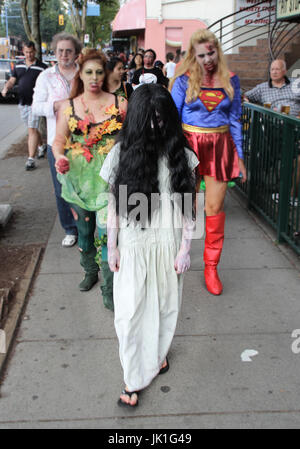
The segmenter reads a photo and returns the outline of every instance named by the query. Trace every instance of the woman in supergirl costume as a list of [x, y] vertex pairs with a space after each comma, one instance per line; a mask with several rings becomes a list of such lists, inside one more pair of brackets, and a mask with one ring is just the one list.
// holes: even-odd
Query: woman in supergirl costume
[[225, 221], [224, 204], [228, 181], [241, 176], [242, 181], [246, 181], [246, 171], [243, 159], [242, 143], [241, 106], [240, 84], [237, 76], [229, 71], [220, 45], [215, 35], [207, 29], [197, 31], [192, 35], [185, 59], [178, 67], [170, 86], [171, 94], [179, 112], [184, 132], [190, 145], [196, 153], [200, 162], [198, 169], [199, 179], [203, 177], [206, 185], [205, 207], [206, 215], [206, 231], [204, 255], [205, 268], [204, 273], [206, 287], [210, 293], [217, 295], [222, 293], [223, 287], [218, 275], [217, 268], [221, 255], [223, 246]]

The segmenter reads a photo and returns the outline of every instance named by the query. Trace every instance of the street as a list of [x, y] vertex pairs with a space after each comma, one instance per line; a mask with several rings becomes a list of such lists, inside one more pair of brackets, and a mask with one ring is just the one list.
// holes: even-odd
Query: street
[[14, 104], [4, 103], [0, 102], [0, 124], [1, 122], [0, 131], [0, 141], [1, 141], [22, 124], [19, 113], [18, 109], [18, 105]]
[[116, 402], [123, 384], [112, 313], [103, 307], [98, 283], [89, 293], [80, 293], [77, 286], [82, 277], [77, 248], [65, 249], [61, 247], [62, 231], [57, 218], [53, 228], [56, 210], [47, 160], [39, 160], [37, 170], [31, 173], [24, 170], [24, 157], [17, 156], [1, 160], [0, 173], [2, 183], [0, 202], [11, 202], [15, 212], [13, 220], [1, 235], [0, 244], [21, 245], [37, 244], [47, 247], [40, 268], [36, 274], [11, 357], [1, 386], [0, 413], [0, 428], [107, 428], [111, 429], [168, 428], [188, 429], [205, 428], [298, 428], [300, 423], [299, 400], [299, 357], [296, 336], [293, 331], [299, 328], [299, 267], [274, 244], [270, 237], [242, 205], [234, 194], [229, 194], [225, 204], [228, 217], [224, 253], [220, 266], [220, 273], [224, 282], [224, 293], [219, 297], [211, 296], [204, 287], [202, 258], [203, 240], [194, 240], [191, 256], [193, 265], [185, 278], [182, 310], [173, 344], [169, 353], [170, 371], [156, 379], [142, 394], [139, 408], [135, 411], [119, 409]]

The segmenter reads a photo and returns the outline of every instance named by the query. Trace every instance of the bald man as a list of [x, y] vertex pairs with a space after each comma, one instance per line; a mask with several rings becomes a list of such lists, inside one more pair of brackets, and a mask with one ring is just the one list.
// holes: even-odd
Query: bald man
[[270, 67], [270, 77], [269, 81], [262, 83], [245, 93], [244, 100], [262, 105], [265, 103], [271, 103], [271, 108], [279, 112], [281, 111], [281, 105], [290, 105], [290, 115], [298, 116], [300, 109], [300, 88], [294, 88], [295, 85], [292, 80], [286, 76], [287, 70], [285, 61], [279, 59], [273, 61]]
[[[300, 110], [300, 90], [297, 83], [293, 79], [289, 79], [286, 75], [287, 71], [285, 61], [279, 59], [273, 61], [270, 67], [270, 80], [267, 82], [261, 83], [251, 90], [245, 93], [244, 100], [262, 105], [267, 102], [271, 103], [271, 108], [276, 111], [281, 112], [281, 105], [290, 105], [290, 115], [299, 116]], [[294, 168], [292, 176], [292, 183], [290, 204], [295, 206], [299, 203], [297, 199], [300, 181], [300, 142], [298, 142], [298, 155], [294, 159]], [[279, 193], [273, 193], [272, 197], [277, 203], [279, 198]], [[296, 181], [295, 178], [295, 168], [296, 170]]]

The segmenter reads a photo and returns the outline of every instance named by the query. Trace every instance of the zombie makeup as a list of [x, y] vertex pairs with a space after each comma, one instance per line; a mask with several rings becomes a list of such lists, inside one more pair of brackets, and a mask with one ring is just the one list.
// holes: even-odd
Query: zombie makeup
[[80, 77], [83, 83], [85, 91], [89, 91], [92, 93], [96, 93], [100, 91], [102, 87], [105, 76], [105, 71], [104, 73], [103, 65], [97, 60], [90, 60], [85, 62], [80, 73]]
[[217, 70], [218, 66], [218, 51], [215, 45], [210, 42], [199, 44], [195, 44], [194, 47], [195, 55], [197, 63], [200, 65], [204, 78], [205, 85], [213, 87], [213, 77]]

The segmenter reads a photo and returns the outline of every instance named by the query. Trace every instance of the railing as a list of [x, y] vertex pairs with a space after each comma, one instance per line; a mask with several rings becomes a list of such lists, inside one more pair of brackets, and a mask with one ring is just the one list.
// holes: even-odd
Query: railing
[[[300, 22], [282, 22], [276, 20], [276, 12], [274, 3], [267, 6], [265, 1], [260, 1], [240, 11], [225, 16], [208, 27], [212, 31], [214, 32], [221, 42], [224, 53], [228, 53], [233, 49], [244, 44], [250, 43], [252, 39], [263, 38], [268, 38], [269, 44], [270, 62], [279, 57], [283, 57], [282, 53], [285, 49], [300, 33]], [[260, 24], [256, 26], [252, 24], [241, 24], [242, 21], [255, 21], [257, 17], [257, 9], [260, 8], [260, 20], [267, 22], [265, 26]], [[266, 7], [267, 9], [262, 9]]]
[[298, 37], [300, 32], [300, 23], [288, 22], [282, 22], [278, 21], [273, 24], [269, 38], [269, 45], [270, 55], [272, 60], [277, 59], [280, 55], [282, 58], [282, 54], [281, 54], [288, 45], [293, 42], [294, 38]]
[[285, 241], [300, 255], [300, 120], [284, 114], [278, 113], [266, 108], [248, 103], [243, 105], [243, 144], [248, 180], [243, 184], [238, 182], [237, 187], [247, 199], [249, 208], [253, 208], [276, 230], [278, 242]]
[[[242, 10], [226, 16], [209, 26], [208, 28], [216, 34], [222, 45], [224, 53], [228, 53], [232, 49], [250, 41], [251, 39], [264, 38], [269, 38], [272, 27], [276, 21], [276, 10], [273, 5], [267, 6], [265, 1], [260, 1]], [[260, 20], [265, 20], [265, 25], [259, 24], [249, 26], [249, 22], [255, 22], [257, 18], [257, 11], [260, 7]], [[248, 23], [239, 24], [242, 21], [248, 21]]]

